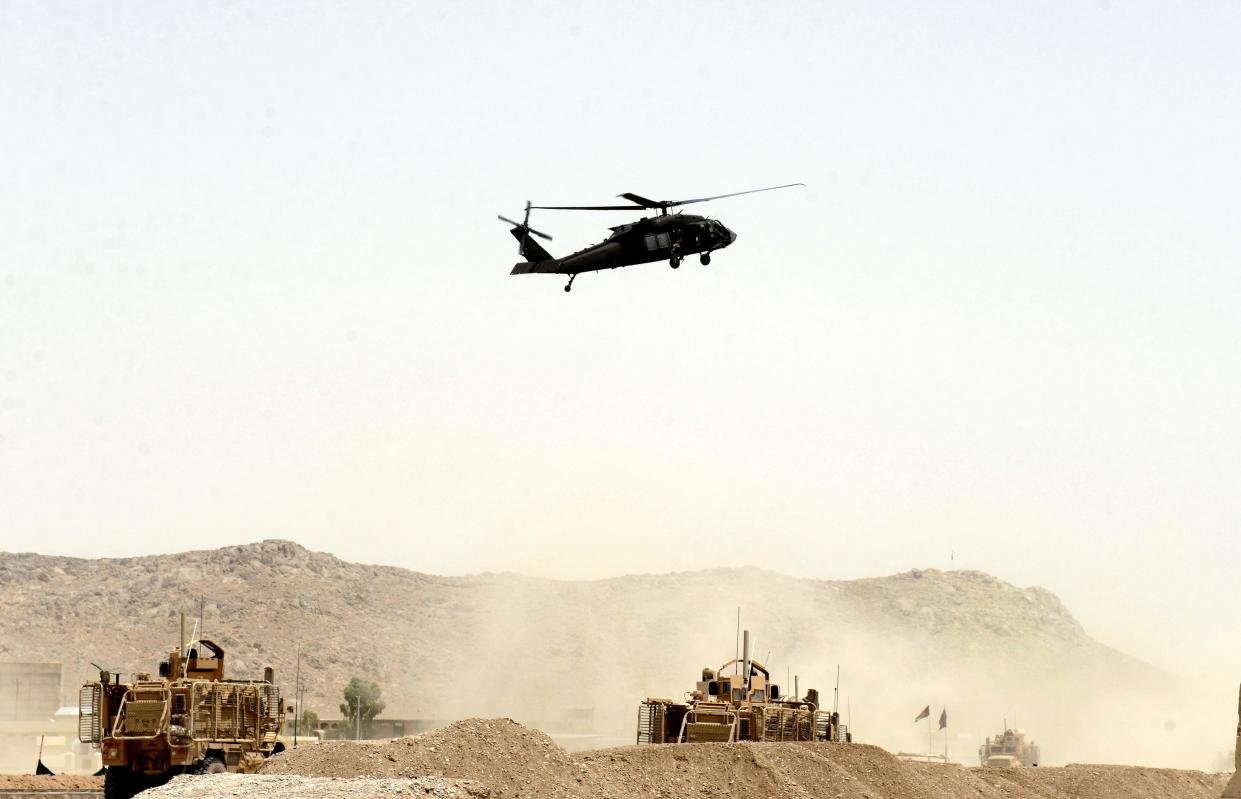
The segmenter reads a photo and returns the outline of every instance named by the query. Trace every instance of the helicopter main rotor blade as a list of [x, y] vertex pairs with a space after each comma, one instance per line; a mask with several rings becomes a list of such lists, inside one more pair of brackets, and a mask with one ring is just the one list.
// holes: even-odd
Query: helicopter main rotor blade
[[552, 236], [531, 228], [527, 225], [517, 222], [502, 215], [497, 214], [497, 218], [509, 224], [519, 228], [523, 228], [530, 233], [549, 241], [553, 240]]
[[662, 203], [631, 193], [624, 193], [617, 196], [628, 200], [640, 206], [648, 208], [657, 208], [661, 207]]
[[632, 201], [635, 205], [587, 206], [530, 206], [535, 209], [550, 210], [628, 211], [657, 210], [667, 211], [667, 209], [693, 203], [698, 203], [749, 194], [805, 185], [804, 183], [795, 183], [699, 198], [670, 201], [666, 200], [656, 201], [631, 193], [625, 193], [618, 196]]
[[793, 183], [776, 186], [706, 197], [674, 201], [661, 201], [660, 206], [667, 207], [671, 207], [694, 203], [698, 203], [731, 197], [780, 189], [798, 186], [804, 186], [804, 183]]
[[621, 205], [617, 206], [532, 206], [533, 209], [548, 210], [584, 210], [607, 211], [639, 211], [644, 210], [644, 207], [639, 205]]

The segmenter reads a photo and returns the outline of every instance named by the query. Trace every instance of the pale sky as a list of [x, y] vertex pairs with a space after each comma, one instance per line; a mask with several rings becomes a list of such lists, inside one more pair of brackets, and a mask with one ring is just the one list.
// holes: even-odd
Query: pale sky
[[[1234, 3], [709, 3], [636, 1], [621, 3], [0, 3], [0, 549], [91, 557], [165, 552], [282, 537], [347, 558], [445, 574], [501, 569], [568, 578], [749, 564], [815, 578], [862, 577], [927, 566], [974, 568], [1057, 592], [1096, 637], [1164, 666], [1203, 661], [1240, 670], [1241, 466], [1241, 197], [1241, 5]], [[695, 206], [740, 234], [709, 266], [655, 264], [580, 278], [567, 296], [558, 276], [509, 276], [516, 244], [495, 216], [535, 203], [605, 203], [625, 190], [660, 199], [701, 196], [798, 180], [808, 187]], [[598, 240], [626, 214], [535, 213], [557, 256]]]

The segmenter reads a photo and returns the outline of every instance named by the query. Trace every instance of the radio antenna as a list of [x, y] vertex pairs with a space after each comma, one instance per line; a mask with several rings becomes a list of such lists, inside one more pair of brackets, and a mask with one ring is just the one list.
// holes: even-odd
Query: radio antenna
[[741, 607], [737, 606], [737, 613], [736, 638], [736, 651], [734, 665], [735, 665], [734, 672], [735, 674], [739, 673], [740, 667], [741, 649]]

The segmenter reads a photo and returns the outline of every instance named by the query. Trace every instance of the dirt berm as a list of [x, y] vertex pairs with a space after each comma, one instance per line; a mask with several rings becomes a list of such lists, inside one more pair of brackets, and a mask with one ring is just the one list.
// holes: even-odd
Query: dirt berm
[[862, 744], [711, 744], [614, 748], [569, 755], [544, 735], [506, 719], [471, 719], [419, 736], [378, 743], [329, 743], [301, 748], [274, 756], [263, 768], [264, 773], [324, 777], [407, 777], [436, 776], [477, 782], [496, 798], [577, 797], [584, 799], [682, 799], [686, 797], [752, 797], [756, 799], [920, 799], [970, 797], [993, 799], [1218, 799], [1227, 777], [1192, 771], [1118, 766], [1074, 765], [1062, 768], [990, 769], [903, 762], [880, 748]]

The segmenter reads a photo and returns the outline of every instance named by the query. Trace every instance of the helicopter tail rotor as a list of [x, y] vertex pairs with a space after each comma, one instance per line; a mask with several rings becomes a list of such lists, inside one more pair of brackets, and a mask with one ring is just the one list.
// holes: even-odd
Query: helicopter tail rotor
[[510, 232], [519, 241], [519, 254], [528, 261], [550, 260], [552, 256], [540, 245], [531, 239], [531, 235], [550, 241], [553, 236], [531, 228], [528, 223], [532, 204], [527, 200], [523, 221], [519, 223], [502, 215], [497, 215], [498, 219], [513, 226]]

